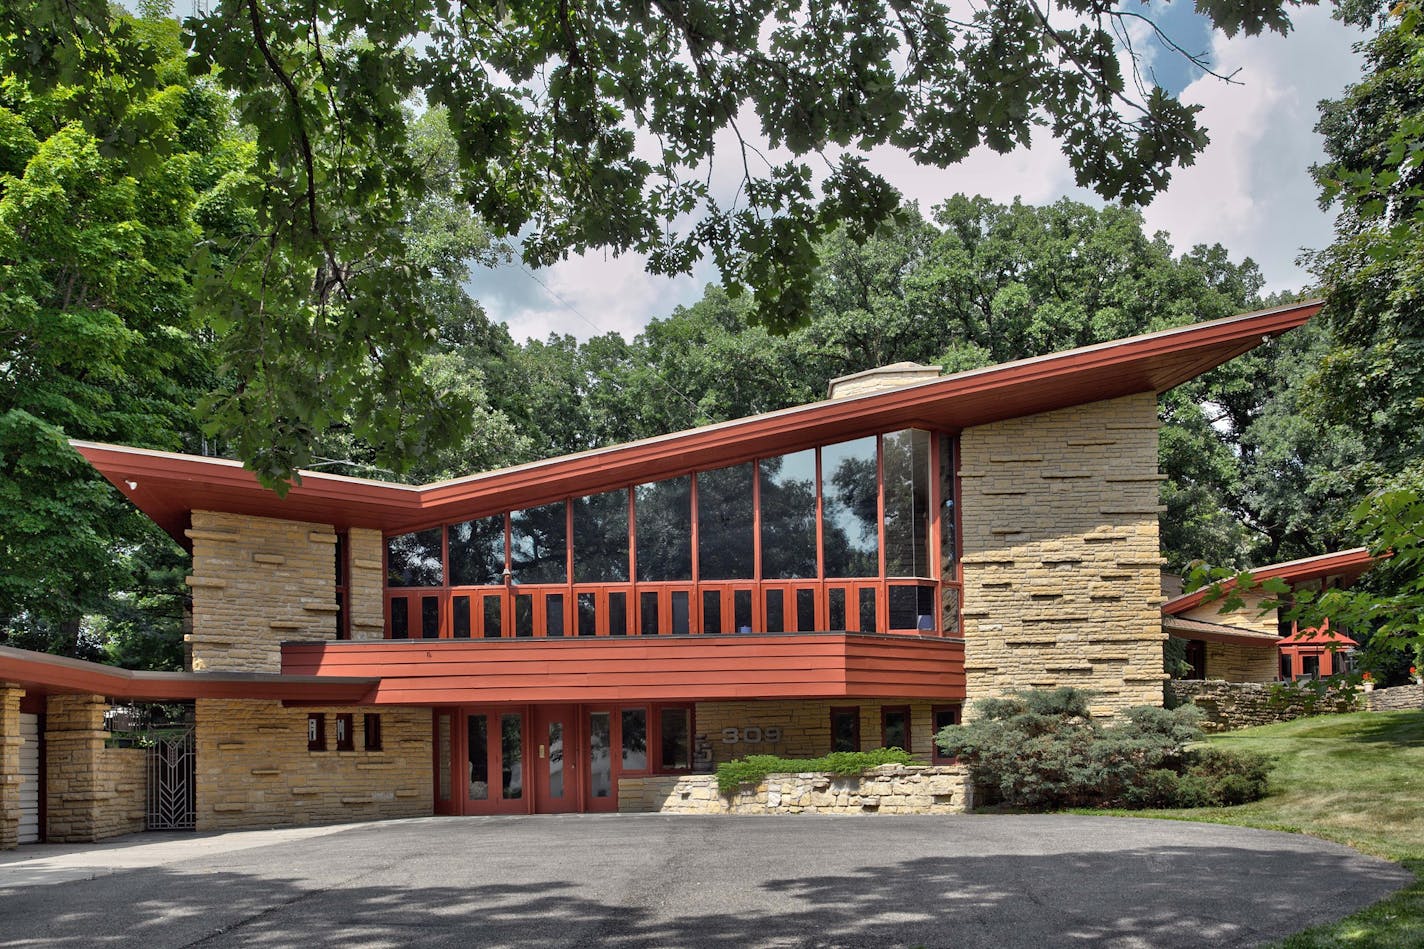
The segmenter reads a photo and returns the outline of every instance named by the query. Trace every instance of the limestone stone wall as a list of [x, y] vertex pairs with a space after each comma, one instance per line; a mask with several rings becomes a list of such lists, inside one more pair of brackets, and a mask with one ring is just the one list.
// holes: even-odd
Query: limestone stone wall
[[655, 776], [619, 779], [619, 808], [622, 813], [729, 814], [794, 814], [799, 813], [914, 814], [963, 813], [972, 807], [972, 795], [965, 768], [958, 766], [941, 767], [884, 765], [855, 778], [821, 773], [771, 774], [754, 787], [747, 786], [731, 795], [720, 794], [714, 775]]
[[348, 534], [350, 576], [348, 597], [350, 605], [350, 632], [352, 640], [378, 640], [384, 638], [384, 540], [380, 530], [352, 528]]
[[[704, 766], [712, 766], [751, 754], [771, 754], [787, 758], [807, 758], [823, 756], [831, 750], [830, 715], [832, 707], [859, 706], [861, 749], [867, 750], [881, 747], [881, 711], [883, 706], [909, 706], [911, 719], [910, 742], [912, 755], [927, 762], [931, 756], [932, 720], [930, 703], [881, 700], [705, 702], [695, 705], [698, 762]], [[745, 740], [748, 728], [760, 730], [762, 737], [758, 742]], [[779, 732], [779, 740], [767, 740], [768, 728]], [[733, 737], [730, 730], [737, 732], [735, 741], [727, 740]]]
[[1224, 600], [1218, 599], [1198, 606], [1182, 614], [1184, 618], [1225, 625], [1276, 635], [1278, 631], [1277, 611], [1274, 607], [1263, 610], [1262, 604], [1276, 597], [1261, 593], [1238, 594], [1243, 605], [1226, 613], [1219, 612]]
[[107, 733], [103, 728], [104, 714], [110, 706], [104, 698], [94, 695], [52, 695], [47, 700], [45, 725], [46, 787], [46, 839], [51, 842], [93, 842], [142, 830], [145, 824], [146, 784], [145, 752], [141, 749], [105, 748]]
[[1172, 680], [1166, 685], [1175, 705], [1195, 703], [1204, 713], [1203, 729], [1208, 732], [1219, 732], [1292, 720], [1310, 715], [1359, 711], [1365, 706], [1361, 694], [1328, 693], [1324, 698], [1317, 698], [1311, 691], [1286, 684], [1271, 684], [1206, 680]]
[[18, 846], [20, 814], [20, 749], [22, 742], [19, 719], [21, 700], [25, 692], [17, 685], [0, 681], [0, 851]]
[[[192, 590], [191, 664], [194, 671], [280, 672], [280, 642], [336, 638], [335, 564], [336, 535], [329, 525], [194, 510], [188, 536], [193, 543], [192, 574], [187, 581]], [[369, 610], [366, 592], [362, 594], [363, 610]]]
[[1252, 646], [1234, 644], [1206, 643], [1206, 676], [1211, 679], [1223, 679], [1235, 682], [1269, 683], [1277, 679], [1279, 672], [1279, 652], [1274, 645]]
[[1424, 686], [1415, 684], [1389, 688], [1378, 688], [1365, 694], [1369, 710], [1379, 712], [1424, 709]]
[[[428, 709], [382, 708], [284, 708], [279, 702], [250, 700], [199, 700], [196, 704], [197, 799], [198, 831], [314, 824], [429, 815], [433, 813], [431, 719]], [[307, 750], [307, 713], [324, 713], [328, 751]], [[354, 751], [336, 751], [335, 715], [352, 713]], [[363, 715], [380, 714], [382, 722], [382, 751], [365, 750]]]
[[961, 517], [964, 579], [963, 612], [967, 689], [969, 701], [1027, 688], [1073, 686], [1097, 692], [1094, 714], [1108, 715], [1129, 706], [1161, 703], [1163, 682], [1160, 567], [1158, 532], [1160, 474], [1157, 470], [1157, 401], [1150, 392], [967, 429], [961, 434]]

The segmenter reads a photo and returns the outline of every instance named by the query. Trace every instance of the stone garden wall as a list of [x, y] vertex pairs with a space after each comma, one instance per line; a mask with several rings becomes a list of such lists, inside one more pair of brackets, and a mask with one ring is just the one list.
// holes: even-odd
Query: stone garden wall
[[1378, 688], [1366, 694], [1368, 709], [1374, 712], [1424, 709], [1424, 685], [1412, 684], [1389, 688]]
[[1292, 720], [1310, 715], [1358, 711], [1363, 708], [1362, 693], [1329, 695], [1321, 699], [1308, 691], [1276, 683], [1244, 683], [1213, 680], [1171, 680], [1166, 685], [1174, 706], [1192, 702], [1204, 712], [1203, 729], [1208, 732], [1219, 732]]
[[772, 774], [755, 786], [747, 785], [730, 796], [719, 793], [715, 775], [705, 774], [619, 779], [619, 810], [624, 813], [649, 812], [679, 814], [929, 814], [964, 813], [972, 807], [972, 789], [963, 766], [923, 766], [883, 765], [855, 778], [822, 773]]

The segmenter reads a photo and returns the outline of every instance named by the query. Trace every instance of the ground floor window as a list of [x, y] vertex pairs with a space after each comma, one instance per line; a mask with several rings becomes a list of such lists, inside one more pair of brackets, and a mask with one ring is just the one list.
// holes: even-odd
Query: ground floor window
[[691, 768], [693, 747], [692, 736], [692, 710], [686, 707], [669, 707], [660, 710], [660, 767], [664, 770], [687, 770]]
[[338, 714], [335, 721], [336, 741], [336, 750], [341, 751], [354, 751], [354, 716], [350, 714]]
[[363, 716], [364, 738], [363, 744], [366, 751], [382, 751], [381, 717], [377, 714], [367, 714]]
[[833, 707], [830, 712], [831, 751], [860, 751], [860, 715], [858, 707]]
[[310, 713], [308, 717], [308, 733], [307, 738], [309, 751], [327, 751], [325, 732], [325, 716], [320, 713]]
[[886, 748], [898, 748], [911, 753], [910, 714], [908, 706], [882, 706], [882, 726], [881, 747]]
[[949, 763], [955, 759], [943, 754], [938, 744], [934, 739], [946, 727], [961, 724], [962, 706], [958, 705], [948, 705], [946, 706], [935, 706], [932, 710], [932, 760], [937, 763]]

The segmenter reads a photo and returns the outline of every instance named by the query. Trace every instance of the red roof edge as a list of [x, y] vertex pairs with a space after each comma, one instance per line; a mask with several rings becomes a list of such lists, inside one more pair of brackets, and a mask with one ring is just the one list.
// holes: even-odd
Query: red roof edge
[[[1278, 577], [1290, 583], [1300, 583], [1329, 576], [1343, 576], [1348, 584], [1367, 571], [1378, 561], [1386, 557], [1372, 555], [1365, 546], [1343, 551], [1274, 564], [1252, 570], [1251, 577], [1257, 582]], [[1170, 600], [1161, 607], [1164, 615], [1178, 615], [1199, 606], [1213, 588], [1209, 585]], [[1236, 586], [1235, 578], [1222, 582], [1220, 589], [1224, 594]]]

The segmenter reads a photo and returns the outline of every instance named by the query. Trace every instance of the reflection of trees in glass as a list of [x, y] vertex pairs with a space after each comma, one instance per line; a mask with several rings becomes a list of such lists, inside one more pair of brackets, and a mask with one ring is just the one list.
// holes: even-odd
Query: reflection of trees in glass
[[637, 578], [641, 581], [691, 580], [691, 477], [684, 476], [635, 487]]
[[457, 586], [473, 586], [496, 585], [501, 584], [505, 560], [505, 520], [502, 514], [451, 525], [448, 536], [451, 583]]
[[506, 799], [519, 799], [522, 795], [522, 716], [518, 714], [506, 714], [501, 716], [501, 763], [502, 797]]
[[573, 499], [573, 562], [575, 582], [622, 582], [628, 579], [629, 550], [628, 495], [626, 489]]
[[931, 569], [928, 543], [930, 512], [930, 435], [925, 431], [907, 430], [883, 435], [883, 457], [885, 496], [885, 555], [887, 576], [931, 577]]
[[815, 451], [811, 450], [765, 459], [760, 462], [760, 480], [762, 575], [768, 579], [786, 579], [815, 577], [817, 573]]
[[396, 587], [439, 586], [443, 584], [443, 575], [441, 545], [441, 528], [436, 528], [401, 535], [387, 539], [388, 586]]
[[647, 725], [646, 710], [641, 708], [621, 710], [622, 766], [624, 770], [644, 770], [647, 766]]
[[874, 577], [879, 575], [878, 542], [876, 439], [873, 436], [822, 447], [823, 539], [826, 577]]
[[511, 513], [511, 574], [518, 583], [567, 583], [567, 533], [566, 510], [563, 502], [560, 502]]
[[750, 462], [730, 467], [700, 472], [697, 476], [698, 496], [699, 578], [709, 580], [748, 579], [753, 577], [754, 567], [753, 469]]

